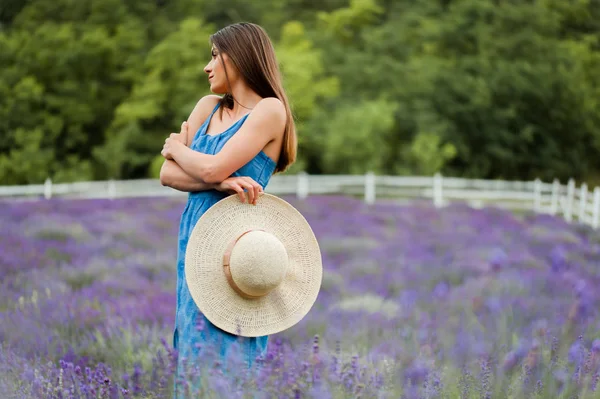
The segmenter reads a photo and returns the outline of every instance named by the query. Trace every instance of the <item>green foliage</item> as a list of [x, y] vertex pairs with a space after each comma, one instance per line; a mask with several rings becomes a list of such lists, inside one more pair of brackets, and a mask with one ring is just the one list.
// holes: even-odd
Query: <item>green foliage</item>
[[5, 184], [41, 183], [49, 176], [55, 181], [157, 177], [162, 142], [188, 116], [197, 100], [209, 92], [203, 68], [210, 58], [208, 35], [230, 23], [246, 20], [263, 24], [273, 39], [298, 127], [299, 158], [289, 173], [305, 170], [311, 173], [376, 173], [429, 175], [438, 171], [450, 175], [489, 178], [597, 179], [600, 172], [600, 69], [600, 0], [542, 0], [537, 2], [460, 0], [417, 2], [405, 0], [325, 0], [317, 3], [300, 0], [231, 1], [227, 7], [209, 0], [176, 0], [167, 2], [46, 0], [31, 0], [24, 2], [8, 1], [0, 11], [0, 181]]
[[322, 50], [315, 48], [311, 40], [307, 38], [303, 24], [296, 21], [292, 21], [285, 24], [282, 28], [281, 40], [274, 44], [284, 79], [284, 86], [290, 101], [296, 124], [298, 139], [298, 158], [296, 162], [286, 173], [292, 174], [307, 169], [309, 155], [317, 150], [314, 145], [318, 138], [306, 123], [312, 118], [319, 105], [320, 100], [335, 99], [339, 94], [339, 81], [336, 77], [325, 75]]
[[598, 100], [597, 84], [590, 85], [585, 64], [596, 57], [589, 45], [562, 39], [560, 20], [554, 13], [532, 4], [494, 6], [490, 4], [474, 1], [462, 1], [454, 4], [430, 37], [436, 37], [434, 47], [444, 62], [432, 78], [436, 85], [428, 86], [424, 97], [425, 111], [420, 113], [436, 126], [431, 127], [421, 123], [421, 128], [435, 132], [454, 144], [459, 152], [447, 170], [472, 176], [517, 178], [585, 176], [590, 170], [594, 141], [600, 132], [596, 124], [597, 112], [593, 109]]
[[444, 165], [454, 158], [457, 152], [455, 146], [451, 143], [442, 144], [440, 136], [430, 133], [421, 132], [415, 136], [411, 144], [408, 148], [408, 153], [403, 157], [409, 161], [410, 171], [416, 171], [417, 174], [426, 175], [432, 175], [440, 171]]
[[330, 76], [324, 76], [323, 57], [322, 50], [314, 47], [312, 42], [306, 37], [303, 25], [299, 22], [294, 21], [284, 24], [280, 42], [276, 44], [276, 51], [284, 77], [284, 84], [292, 105], [295, 118], [300, 121], [304, 121], [310, 118], [320, 98], [335, 98], [339, 93], [339, 82], [337, 78]]
[[373, 23], [377, 20], [377, 16], [381, 14], [385, 11], [382, 7], [378, 6], [375, 0], [350, 0], [349, 7], [340, 8], [329, 13], [322, 12], [316, 13], [322, 28], [342, 41], [348, 43], [355, 39], [361, 28]]
[[[115, 109], [114, 118], [106, 133], [105, 144], [95, 150], [94, 154], [104, 167], [107, 177], [124, 178], [130, 175], [144, 173], [154, 157], [159, 153], [165, 138], [172, 132], [177, 132], [176, 128], [185, 120], [200, 97], [208, 93], [208, 87], [203, 68], [209, 57], [210, 51], [208, 37], [212, 30], [196, 18], [188, 18], [181, 21], [177, 29], [157, 43], [148, 53], [130, 93]], [[199, 90], [202, 86], [206, 87], [203, 91]]]
[[338, 109], [331, 117], [326, 127], [328, 134], [323, 138], [324, 166], [324, 171], [328, 173], [342, 173], [355, 174], [370, 171], [385, 173], [385, 161], [390, 158], [389, 149], [386, 145], [387, 135], [394, 123], [393, 115], [397, 105], [385, 100], [365, 100], [358, 104], [346, 104]]

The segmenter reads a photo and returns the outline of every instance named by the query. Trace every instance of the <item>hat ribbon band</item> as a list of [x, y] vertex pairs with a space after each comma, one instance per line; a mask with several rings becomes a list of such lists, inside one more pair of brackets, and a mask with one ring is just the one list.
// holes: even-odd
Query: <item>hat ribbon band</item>
[[248, 233], [254, 231], [266, 231], [262, 229], [252, 229], [242, 233], [234, 240], [229, 244], [224, 254], [223, 259], [223, 267], [224, 273], [229, 284], [234, 291], [239, 295], [247, 299], [256, 299], [264, 296], [268, 294], [268, 292], [261, 295], [251, 295], [246, 293], [240, 289], [234, 281], [231, 274], [230, 265], [230, 261], [231, 253], [235, 245], [239, 240], [243, 236]]

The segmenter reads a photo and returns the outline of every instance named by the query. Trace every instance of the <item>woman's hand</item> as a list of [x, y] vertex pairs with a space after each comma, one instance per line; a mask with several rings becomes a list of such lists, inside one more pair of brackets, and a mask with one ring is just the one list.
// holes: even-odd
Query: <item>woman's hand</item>
[[227, 192], [231, 194], [237, 193], [243, 203], [246, 200], [244, 190], [247, 190], [249, 203], [255, 205], [258, 198], [263, 192], [262, 186], [251, 178], [246, 176], [241, 177], [230, 177], [216, 185], [215, 189], [222, 192]]
[[[175, 135], [174, 137], [185, 145], [187, 145], [188, 133], [188, 121], [183, 121], [180, 129], [180, 133]], [[170, 135], [173, 136], [173, 134]]]
[[169, 137], [165, 141], [161, 155], [167, 159], [171, 160], [173, 159], [172, 152], [174, 148], [177, 144], [173, 142], [176, 141], [186, 146], [187, 141], [188, 131], [188, 125], [187, 121], [184, 121], [181, 126], [180, 133], [171, 133]]
[[169, 160], [174, 160], [173, 155], [175, 151], [177, 151], [178, 147], [183, 146], [185, 147], [185, 145], [179, 138], [178, 140], [179, 134], [171, 133], [169, 137], [165, 141], [161, 154], [165, 158]]

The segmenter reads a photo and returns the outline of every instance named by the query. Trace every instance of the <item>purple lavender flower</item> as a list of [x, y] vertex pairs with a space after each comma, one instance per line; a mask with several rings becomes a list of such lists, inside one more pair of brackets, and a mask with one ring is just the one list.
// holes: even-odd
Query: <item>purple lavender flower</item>
[[553, 271], [558, 272], [564, 270], [568, 267], [567, 254], [565, 250], [562, 246], [557, 246], [551, 249], [550, 256], [550, 261], [551, 267]]
[[501, 248], [494, 248], [490, 255], [489, 261], [492, 269], [496, 271], [500, 270], [507, 266], [508, 262], [508, 256], [505, 251]]
[[[597, 284], [595, 231], [582, 231], [547, 214], [516, 217], [504, 209], [475, 209], [456, 204], [438, 210], [425, 203], [401, 206], [383, 202], [367, 207], [358, 199], [330, 196], [288, 200], [306, 216], [322, 246], [326, 283], [310, 313], [298, 325], [271, 338], [266, 355], [261, 356], [247, 375], [221, 364], [216, 372], [214, 358], [187, 370], [187, 378], [201, 378], [216, 391], [227, 385], [234, 397], [245, 390], [258, 389], [288, 397], [344, 391], [350, 396], [376, 397], [413, 380], [413, 385], [404, 392], [415, 397], [442, 395], [441, 370], [464, 369], [461, 381], [448, 381], [456, 389], [471, 393], [479, 389], [484, 397], [497, 385], [508, 386], [511, 373], [523, 366], [531, 394], [541, 389], [553, 396], [556, 383], [540, 378], [564, 364], [566, 376], [590, 375], [590, 388], [596, 379], [600, 348], [598, 337], [586, 334], [560, 359], [561, 347], [551, 334], [595, 331], [599, 324], [600, 295], [590, 288]], [[56, 386], [62, 369], [64, 392], [75, 392], [72, 396], [105, 395], [169, 397], [178, 355], [171, 345], [175, 298], [174, 266], [178, 218], [184, 205], [183, 199], [135, 199], [111, 201], [86, 201], [56, 200], [0, 206], [0, 224], [12, 234], [0, 233], [0, 347], [10, 348], [12, 358], [0, 356], [0, 375], [7, 370], [20, 370], [14, 380], [25, 387], [28, 380], [40, 398]], [[546, 347], [550, 346], [552, 367], [543, 363]], [[478, 371], [476, 359], [485, 355], [486, 362]], [[0, 389], [14, 389], [0, 378]], [[178, 383], [184, 390], [191, 386], [185, 379]], [[555, 374], [560, 387], [561, 374]]]
[[434, 288], [433, 293], [434, 296], [441, 298], [445, 297], [449, 292], [450, 288], [447, 282], [443, 281], [437, 284]]
[[573, 343], [569, 349], [568, 354], [568, 358], [569, 362], [574, 363], [579, 365], [583, 360], [583, 351], [584, 349], [582, 344], [580, 340], [578, 340]]

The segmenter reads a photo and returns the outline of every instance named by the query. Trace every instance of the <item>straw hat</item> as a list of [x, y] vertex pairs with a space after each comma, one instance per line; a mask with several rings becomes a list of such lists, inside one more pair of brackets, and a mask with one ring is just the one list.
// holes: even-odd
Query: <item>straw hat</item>
[[200, 217], [189, 238], [185, 258], [185, 274], [190, 293], [197, 306], [212, 323], [219, 328], [235, 335], [253, 337], [274, 334], [295, 325], [309, 312], [317, 297], [322, 281], [322, 260], [319, 246], [311, 227], [299, 211], [282, 199], [270, 194], [262, 193], [255, 205], [241, 202], [237, 195], [231, 195], [214, 204]]

